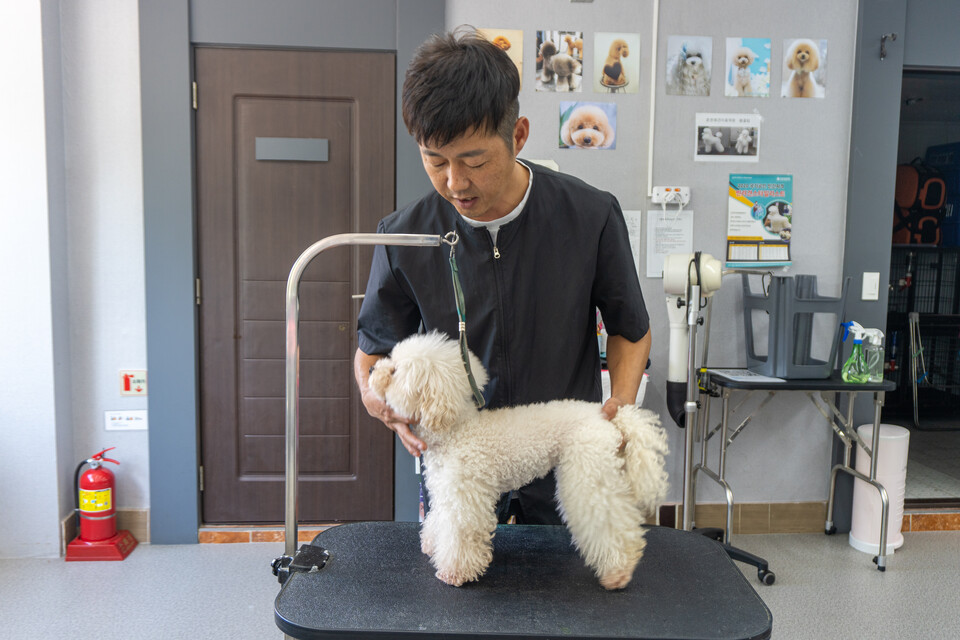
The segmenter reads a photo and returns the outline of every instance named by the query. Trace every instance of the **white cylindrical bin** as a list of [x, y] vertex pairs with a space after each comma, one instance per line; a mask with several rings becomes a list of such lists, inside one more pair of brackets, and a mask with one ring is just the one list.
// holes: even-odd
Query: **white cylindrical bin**
[[[909, 443], [909, 431], [902, 426], [880, 424], [879, 454], [876, 479], [886, 490], [889, 502], [888, 527], [886, 545], [886, 554], [891, 554], [904, 543], [901, 531], [904, 507], [905, 485]], [[854, 481], [853, 506], [849, 544], [857, 550], [879, 556], [880, 544], [880, 529], [882, 504], [880, 494], [877, 488], [856, 477]], [[870, 458], [863, 449], [858, 447], [855, 465], [855, 469], [866, 476], [870, 476]], [[867, 445], [872, 444], [873, 424], [867, 424], [859, 426], [856, 432]]]

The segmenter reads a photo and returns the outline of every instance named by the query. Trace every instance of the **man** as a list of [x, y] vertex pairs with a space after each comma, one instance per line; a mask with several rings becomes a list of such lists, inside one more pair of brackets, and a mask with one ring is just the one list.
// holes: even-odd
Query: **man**
[[[490, 408], [569, 398], [599, 402], [601, 395], [595, 309], [599, 308], [609, 335], [607, 353], [612, 393], [602, 410], [611, 419], [619, 406], [634, 403], [650, 349], [649, 324], [620, 206], [614, 197], [571, 177], [516, 160], [528, 137], [531, 123], [519, 114], [519, 75], [507, 54], [471, 30], [434, 36], [420, 47], [406, 73], [401, 107], [405, 124], [420, 146], [422, 161], [435, 191], [380, 221], [378, 233], [459, 234], [456, 256], [465, 297], [468, 344], [491, 374], [483, 393]], [[355, 374], [366, 410], [396, 433], [411, 456], [426, 450], [405, 417], [397, 415], [370, 393], [367, 382], [370, 367], [402, 339], [422, 328], [458, 336], [458, 320], [446, 249], [377, 246], [358, 325], [359, 347], [355, 359]], [[514, 501], [502, 500], [498, 510], [502, 522], [512, 514], [521, 523], [560, 524], [553, 499], [555, 485], [551, 474], [515, 492]]]

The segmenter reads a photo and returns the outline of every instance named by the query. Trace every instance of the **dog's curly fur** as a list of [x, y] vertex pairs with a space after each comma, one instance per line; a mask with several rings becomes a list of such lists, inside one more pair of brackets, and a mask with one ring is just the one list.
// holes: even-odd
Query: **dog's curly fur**
[[559, 53], [556, 44], [549, 40], [542, 42], [539, 52], [543, 59], [543, 63], [541, 71], [541, 81], [546, 84], [552, 81], [556, 76], [556, 91], [577, 91], [577, 79], [582, 70], [582, 66], [580, 62], [570, 55]]
[[[611, 422], [602, 417], [600, 404], [563, 400], [501, 409], [477, 411], [457, 342], [435, 332], [406, 338], [374, 366], [369, 379], [370, 388], [397, 413], [417, 422], [415, 432], [425, 443], [425, 480], [431, 503], [421, 529], [421, 547], [436, 569], [436, 577], [454, 587], [481, 578], [492, 560], [492, 539], [497, 523], [495, 506], [500, 494], [518, 488], [555, 469], [559, 510], [582, 557], [608, 590], [626, 587], [645, 547], [643, 521], [656, 510], [668, 489], [663, 457], [667, 454], [666, 436], [655, 413], [632, 406], [621, 407]], [[470, 353], [471, 368], [480, 387], [488, 377], [480, 361]]]
[[791, 72], [786, 89], [786, 97], [818, 97], [819, 88], [813, 75], [820, 65], [820, 53], [818, 45], [814, 41], [807, 39], [800, 39], [792, 43], [785, 57], [785, 64]]
[[611, 44], [608, 55], [604, 63], [601, 73], [601, 84], [605, 86], [621, 86], [627, 83], [627, 79], [623, 69], [622, 58], [629, 57], [629, 46], [625, 39], [614, 39]]
[[560, 135], [564, 143], [569, 147], [575, 147], [583, 149], [602, 149], [611, 147], [615, 140], [615, 131], [603, 109], [594, 105], [587, 104], [576, 107], [561, 127]]
[[742, 154], [748, 154], [750, 147], [750, 145], [753, 141], [750, 129], [744, 128], [739, 133], [735, 145], [737, 153]]
[[703, 150], [704, 153], [710, 153], [714, 151], [719, 153], [723, 153], [725, 149], [722, 143], [722, 132], [718, 130], [715, 134], [710, 127], [704, 127], [701, 133], [701, 138]]
[[671, 61], [667, 76], [667, 82], [668, 94], [681, 95], [708, 96], [710, 92], [710, 72], [705, 63], [703, 54], [693, 48], [688, 48], [685, 43], [679, 52]]
[[752, 95], [753, 91], [752, 86], [752, 75], [750, 71], [750, 67], [756, 59], [756, 55], [749, 47], [739, 47], [734, 52], [732, 62], [733, 80], [733, 84], [738, 96], [747, 96]]

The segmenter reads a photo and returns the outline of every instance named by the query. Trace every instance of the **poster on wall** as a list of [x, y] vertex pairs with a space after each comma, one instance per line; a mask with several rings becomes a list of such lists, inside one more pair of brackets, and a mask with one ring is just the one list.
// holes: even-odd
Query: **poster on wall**
[[705, 162], [746, 162], [755, 163], [759, 161], [760, 129], [762, 117], [757, 114], [696, 113], [696, 120], [694, 160]]
[[825, 98], [827, 79], [827, 40], [801, 39], [786, 39], [783, 45], [784, 56], [782, 74], [783, 81], [781, 89], [781, 97], [796, 98]]
[[726, 267], [731, 268], [756, 267], [777, 267], [791, 265], [792, 207], [793, 175], [782, 175], [730, 174], [729, 182]]
[[700, 36], [669, 36], [667, 45], [666, 94], [671, 95], [709, 96], [712, 64], [712, 37]]
[[770, 87], [771, 38], [726, 38], [727, 54], [727, 70], [725, 78], [725, 95], [729, 97], [769, 97]]
[[594, 83], [594, 90], [599, 93], [638, 93], [640, 77], [640, 35], [636, 33], [615, 33], [599, 32], [594, 35], [594, 67], [593, 71]]
[[536, 40], [536, 69], [537, 73], [536, 90], [544, 92], [582, 92], [583, 33], [579, 31], [558, 31], [538, 30]]
[[672, 253], [693, 253], [693, 210], [653, 210], [648, 211], [647, 220], [646, 266], [646, 278], [662, 278], [664, 261], [666, 256]]
[[522, 87], [523, 75], [522, 61], [523, 55], [523, 30], [487, 28], [478, 28], [477, 31], [485, 38], [506, 52], [518, 70]]
[[579, 102], [561, 101], [560, 109], [559, 149], [616, 149], [617, 106], [615, 103], [599, 102]]

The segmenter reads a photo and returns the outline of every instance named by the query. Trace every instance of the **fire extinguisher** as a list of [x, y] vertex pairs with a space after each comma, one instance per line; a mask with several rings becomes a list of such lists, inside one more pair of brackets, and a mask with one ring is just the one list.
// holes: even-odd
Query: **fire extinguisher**
[[[92, 542], [110, 539], [117, 535], [116, 514], [114, 500], [115, 476], [103, 463], [108, 462], [120, 465], [117, 460], [107, 458], [103, 455], [115, 447], [104, 450], [79, 464], [75, 474], [75, 487], [76, 507], [78, 515], [79, 536], [82, 541]], [[84, 465], [90, 465], [89, 469], [80, 474]]]

